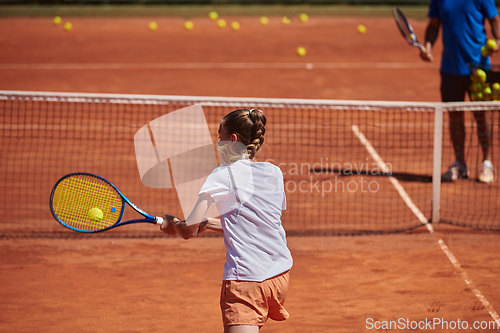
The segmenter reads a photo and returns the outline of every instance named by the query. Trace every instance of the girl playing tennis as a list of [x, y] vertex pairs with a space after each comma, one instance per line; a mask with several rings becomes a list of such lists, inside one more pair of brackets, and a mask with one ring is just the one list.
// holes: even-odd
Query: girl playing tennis
[[[220, 124], [218, 149], [222, 164], [210, 174], [199, 192], [199, 200], [185, 222], [173, 216], [165, 215], [161, 231], [171, 235], [178, 233], [183, 239], [188, 239], [207, 229], [223, 232], [225, 246], [227, 251], [222, 284], [220, 302], [225, 333], [244, 332], [258, 332], [268, 318], [276, 320], [285, 320], [290, 316], [283, 306], [289, 285], [289, 272], [293, 263], [291, 254], [287, 246], [286, 235], [281, 223], [282, 210], [286, 208], [286, 202], [282, 172], [278, 167], [267, 162], [256, 162], [255, 155], [264, 141], [266, 118], [261, 110], [238, 109], [230, 113], [223, 118]], [[211, 203], [216, 203], [220, 218], [204, 218]]]

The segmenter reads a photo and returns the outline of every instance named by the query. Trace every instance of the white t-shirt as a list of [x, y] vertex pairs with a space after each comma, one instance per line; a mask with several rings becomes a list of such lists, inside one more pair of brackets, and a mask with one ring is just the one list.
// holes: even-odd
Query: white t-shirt
[[277, 166], [267, 162], [252, 162], [246, 159], [242, 159], [230, 165], [224, 164], [214, 170], [208, 177], [200, 191], [200, 195], [206, 193], [210, 195], [216, 204], [220, 215], [222, 227], [224, 231], [224, 240], [227, 251], [223, 280], [231, 280], [254, 281], [260, 282], [289, 270], [292, 266], [293, 260], [287, 245], [286, 234], [281, 222], [282, 210], [286, 209], [286, 199], [284, 189], [283, 174]]

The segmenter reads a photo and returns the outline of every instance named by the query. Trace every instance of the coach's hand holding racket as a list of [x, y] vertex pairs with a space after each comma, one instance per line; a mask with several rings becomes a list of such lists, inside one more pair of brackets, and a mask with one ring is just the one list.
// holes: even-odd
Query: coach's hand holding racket
[[429, 42], [427, 42], [424, 48], [425, 49], [421, 49], [420, 57], [425, 61], [427, 61], [432, 62], [434, 59], [431, 50], [432, 48], [432, 44]]

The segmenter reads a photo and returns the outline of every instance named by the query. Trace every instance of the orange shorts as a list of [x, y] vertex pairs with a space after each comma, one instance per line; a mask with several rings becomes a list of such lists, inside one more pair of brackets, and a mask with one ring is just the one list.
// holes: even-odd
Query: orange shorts
[[224, 326], [237, 325], [244, 325], [263, 326], [268, 318], [279, 321], [285, 320], [290, 316], [283, 305], [289, 288], [289, 271], [286, 272], [261, 282], [243, 281], [224, 280], [222, 284], [220, 302]]

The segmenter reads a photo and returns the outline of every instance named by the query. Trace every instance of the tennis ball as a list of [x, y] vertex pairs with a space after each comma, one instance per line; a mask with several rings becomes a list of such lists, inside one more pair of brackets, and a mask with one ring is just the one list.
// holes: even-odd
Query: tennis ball
[[303, 47], [298, 47], [297, 50], [297, 54], [300, 56], [305, 56], [306, 54], [306, 49]]
[[234, 30], [236, 30], [240, 29], [240, 23], [236, 21], [233, 21], [231, 24], [231, 28]]
[[288, 17], [286, 16], [282, 18], [282, 23], [286, 24], [290, 24], [291, 23], [291, 19]]
[[221, 19], [217, 20], [217, 26], [220, 28], [225, 28], [226, 26], [226, 21], [224, 19]]
[[357, 27], [357, 31], [362, 34], [366, 33], [366, 29], [367, 30], [365, 26], [363, 25], [358, 25]]
[[264, 26], [268, 24], [269, 23], [269, 19], [266, 17], [264, 16], [260, 18], [260, 21], [261, 25], [265, 25]]
[[209, 12], [209, 18], [213, 20], [217, 20], [219, 16], [217, 12], [213, 11]]
[[148, 24], [149, 29], [153, 31], [156, 30], [157, 30], [158, 26], [156, 22], [153, 21]]
[[481, 54], [483, 57], [487, 57], [490, 53], [490, 49], [489, 51], [488, 48], [486, 46], [482, 46], [481, 49]]
[[492, 91], [490, 87], [485, 87], [483, 91], [483, 95], [488, 95], [492, 93]]
[[103, 218], [103, 213], [101, 209], [97, 208], [93, 208], [89, 210], [88, 215], [89, 219], [94, 222], [100, 222]]
[[476, 72], [477, 78], [478, 76], [479, 82], [480, 82], [484, 83], [486, 80], [486, 73], [481, 69], [477, 69]]
[[73, 30], [72, 29], [73, 27], [71, 23], [70, 22], [66, 22], [64, 25], [64, 29], [67, 31]]
[[300, 21], [305, 22], [307, 22], [309, 19], [308, 15], [304, 13], [300, 14], [299, 17]]
[[482, 101], [483, 99], [483, 93], [481, 92], [477, 92], [479, 93], [476, 93], [477, 98], [475, 99], [478, 101]]
[[474, 84], [476, 92], [482, 91], [483, 88], [483, 84], [479, 82], [475, 82]]
[[496, 41], [492, 39], [488, 39], [485, 46], [486, 46], [487, 49], [491, 51], [496, 50], [494, 49], [498, 46], [497, 45]]
[[478, 78], [474, 73], [470, 75], [470, 78], [471, 82], [475, 83], [480, 81], [478, 79]]
[[492, 90], [495, 91], [500, 91], [500, 84], [497, 82], [496, 82], [492, 84]]
[[59, 25], [62, 21], [61, 17], [60, 16], [56, 16], [55, 18], [54, 16], [53, 22], [55, 25]]
[[193, 22], [191, 21], [186, 21], [184, 25], [184, 27], [188, 30], [192, 30], [194, 26]]

